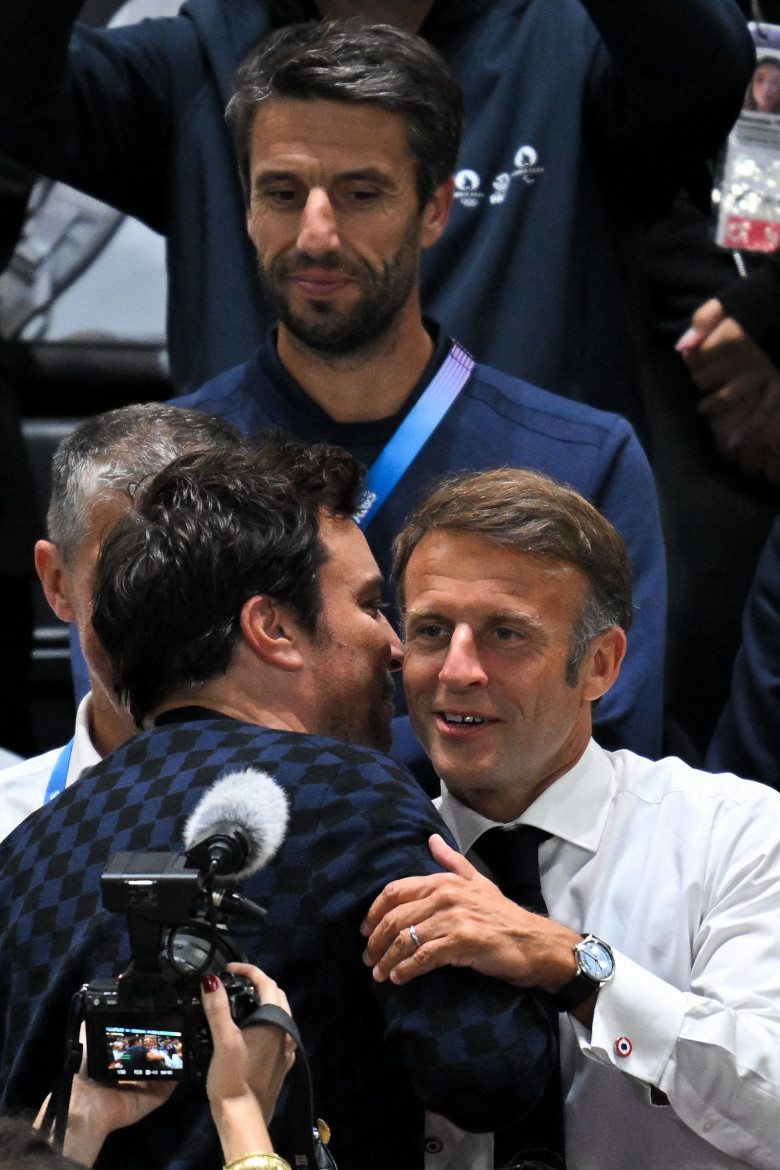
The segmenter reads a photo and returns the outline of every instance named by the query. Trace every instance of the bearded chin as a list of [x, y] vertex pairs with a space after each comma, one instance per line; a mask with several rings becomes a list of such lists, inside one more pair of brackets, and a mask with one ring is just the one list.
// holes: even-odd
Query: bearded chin
[[[419, 234], [416, 223], [391, 259], [378, 272], [365, 266], [359, 270], [350, 267], [350, 272], [356, 277], [360, 290], [359, 298], [347, 309], [337, 308], [330, 300], [309, 300], [304, 311], [294, 311], [287, 293], [288, 265], [279, 263], [277, 271], [258, 265], [259, 276], [267, 299], [280, 321], [294, 338], [313, 351], [330, 356], [347, 356], [374, 347], [392, 333], [417, 284], [419, 255]], [[324, 267], [335, 267], [332, 261]]]
[[327, 302], [311, 301], [308, 313], [295, 313], [285, 296], [272, 301], [280, 320], [294, 337], [312, 350], [329, 355], [350, 355], [373, 346], [392, 332], [407, 297], [399, 304], [382, 303], [381, 308], [375, 307], [371, 298], [363, 297], [348, 310], [337, 310]]

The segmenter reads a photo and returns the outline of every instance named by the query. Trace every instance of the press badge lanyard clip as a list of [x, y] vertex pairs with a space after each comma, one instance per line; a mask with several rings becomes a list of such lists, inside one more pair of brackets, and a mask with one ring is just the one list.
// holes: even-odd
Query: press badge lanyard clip
[[366, 486], [359, 511], [353, 516], [356, 522], [364, 531], [444, 417], [471, 375], [475, 361], [465, 349], [453, 342], [447, 357], [415, 405], [400, 425], [372, 465], [366, 479]]
[[74, 742], [73, 737], [63, 748], [57, 758], [48, 783], [44, 797], [44, 805], [60, 794], [65, 789]]

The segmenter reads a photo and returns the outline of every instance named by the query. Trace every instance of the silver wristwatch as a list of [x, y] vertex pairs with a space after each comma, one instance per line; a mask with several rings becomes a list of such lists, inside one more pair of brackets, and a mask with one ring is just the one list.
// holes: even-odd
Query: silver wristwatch
[[613, 952], [609, 945], [591, 934], [587, 934], [574, 948], [574, 952], [578, 967], [576, 974], [560, 991], [551, 997], [556, 1007], [561, 1011], [570, 1011], [581, 1004], [603, 985], [613, 979], [615, 964]]

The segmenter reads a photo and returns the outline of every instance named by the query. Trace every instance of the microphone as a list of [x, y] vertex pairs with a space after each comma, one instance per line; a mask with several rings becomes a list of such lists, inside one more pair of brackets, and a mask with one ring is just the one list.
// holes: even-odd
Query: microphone
[[229, 875], [240, 881], [264, 867], [275, 855], [285, 836], [289, 816], [287, 798], [283, 790], [267, 773], [251, 768], [223, 776], [208, 790], [187, 820], [184, 833], [187, 862], [202, 870], [223, 876]]

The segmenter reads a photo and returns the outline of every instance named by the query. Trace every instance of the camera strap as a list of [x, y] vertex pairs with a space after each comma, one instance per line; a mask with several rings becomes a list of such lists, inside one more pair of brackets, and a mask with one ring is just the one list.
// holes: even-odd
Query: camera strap
[[274, 1146], [278, 1145], [284, 1156], [296, 1170], [337, 1170], [335, 1162], [327, 1147], [328, 1135], [323, 1135], [315, 1115], [312, 1082], [309, 1064], [297, 1025], [288, 1013], [276, 1005], [267, 1004], [261, 1006], [239, 1024], [240, 1028], [268, 1025], [278, 1027], [292, 1037], [296, 1044], [296, 1058], [287, 1080], [287, 1093], [281, 1115], [273, 1124]]
[[65, 1060], [49, 1099], [40, 1127], [41, 1131], [51, 1142], [54, 1148], [61, 1152], [63, 1147], [67, 1125], [73, 1079], [80, 1067], [83, 1054], [83, 1047], [79, 1038], [81, 1023], [84, 1017], [84, 996], [83, 989], [72, 996], [66, 1031], [66, 1051]]

